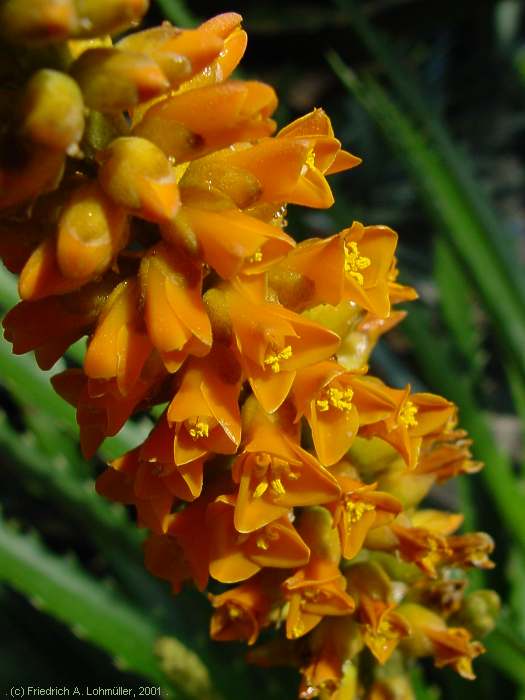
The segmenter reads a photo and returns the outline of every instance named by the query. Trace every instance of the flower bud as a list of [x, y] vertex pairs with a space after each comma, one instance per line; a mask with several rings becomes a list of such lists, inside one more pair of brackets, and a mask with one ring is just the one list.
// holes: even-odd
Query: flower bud
[[127, 209], [133, 214], [150, 221], [161, 223], [171, 220], [176, 214], [180, 204], [178, 187], [173, 170], [167, 158], [159, 148], [145, 139], [134, 137], [122, 137], [115, 140], [100, 156], [99, 181], [106, 194], [111, 197], [113, 201]]
[[71, 33], [76, 23], [76, 15], [72, 0], [7, 0], [0, 6], [0, 26], [4, 35], [11, 41], [22, 42], [51, 42], [62, 41]]
[[341, 552], [339, 540], [336, 529], [334, 528], [331, 515], [326, 508], [317, 506], [305, 509], [302, 513], [297, 524], [297, 529], [302, 538], [308, 545], [312, 553], [312, 557], [318, 557], [323, 560], [329, 561], [338, 564], [341, 556]]
[[16, 141], [8, 144], [9, 153], [0, 164], [0, 210], [28, 201], [45, 192], [51, 191], [57, 187], [62, 176], [65, 162], [65, 157], [63, 152], [34, 144], [30, 150], [26, 144], [21, 144]]
[[93, 109], [104, 112], [122, 111], [130, 109], [139, 103], [156, 97], [168, 89], [169, 83], [157, 63], [143, 54], [120, 51], [114, 48], [95, 48], [84, 51], [71, 67], [71, 74], [78, 83], [83, 94], [86, 105]]
[[84, 127], [84, 107], [81, 93], [75, 81], [64, 73], [48, 69], [42, 69], [34, 73], [26, 88], [21, 107], [22, 131], [33, 142], [73, 154], [77, 151]]
[[495, 591], [486, 589], [476, 591], [466, 596], [464, 599], [460, 610], [454, 618], [454, 622], [469, 629], [475, 637], [483, 637], [490, 633], [494, 628], [500, 611], [501, 603], [499, 596]]
[[105, 270], [126, 243], [128, 231], [127, 224], [127, 217], [124, 210], [107, 197], [98, 184], [94, 182], [82, 186], [75, 190], [63, 209], [58, 226], [57, 257], [60, 270], [65, 277], [76, 279], [91, 279]]
[[148, 9], [149, 0], [72, 0], [77, 14], [77, 23], [73, 34], [77, 37], [87, 38], [94, 37], [104, 34], [114, 34], [125, 30], [137, 24]]

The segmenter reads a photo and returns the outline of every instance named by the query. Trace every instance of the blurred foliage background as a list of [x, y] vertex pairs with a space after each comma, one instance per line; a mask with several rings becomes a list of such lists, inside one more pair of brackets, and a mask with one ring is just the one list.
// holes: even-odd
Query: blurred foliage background
[[[472, 686], [450, 672], [424, 665], [414, 677], [418, 700], [457, 700], [472, 691], [481, 700], [495, 697], [525, 700], [525, 259], [525, 7], [520, 0], [333, 0], [324, 3], [287, 0], [247, 1], [235, 7], [209, 1], [156, 0], [145, 23], [155, 25], [165, 18], [187, 27], [222, 10], [241, 11], [250, 38], [242, 74], [274, 84], [281, 100], [277, 119], [281, 125], [317, 106], [325, 107], [344, 146], [365, 160], [359, 168], [332, 180], [337, 202], [329, 211], [289, 210], [289, 230], [296, 238], [334, 233], [357, 219], [369, 224], [385, 223], [399, 231], [401, 280], [417, 287], [422, 299], [410, 305], [408, 318], [378, 346], [373, 359], [373, 371], [395, 387], [407, 384], [440, 393], [459, 404], [461, 425], [472, 434], [475, 455], [487, 465], [479, 475], [458, 478], [459, 487], [433, 490], [430, 501], [465, 513], [465, 528], [485, 530], [495, 536], [497, 569], [472, 575], [472, 588], [489, 586], [497, 590], [505, 603], [497, 628], [486, 641], [488, 653], [475, 662], [478, 678]], [[176, 698], [294, 698], [297, 679], [292, 672], [246, 668], [241, 645], [210, 643], [207, 639], [208, 601], [189, 590], [173, 601], [166, 586], [143, 571], [140, 538], [122, 508], [106, 503], [94, 493], [93, 481], [104, 460], [140, 442], [152, 421], [143, 415], [105, 445], [97, 459], [85, 464], [78, 451], [73, 410], [59, 399], [31, 357], [11, 357], [9, 344], [0, 342], [0, 437], [2, 472], [0, 536], [0, 689], [15, 684], [140, 687], [162, 684]], [[16, 300], [16, 285], [4, 270], [0, 276], [0, 304], [4, 313]], [[82, 345], [72, 347], [66, 362], [79, 363]], [[184, 674], [189, 665], [200, 671], [189, 684]]]

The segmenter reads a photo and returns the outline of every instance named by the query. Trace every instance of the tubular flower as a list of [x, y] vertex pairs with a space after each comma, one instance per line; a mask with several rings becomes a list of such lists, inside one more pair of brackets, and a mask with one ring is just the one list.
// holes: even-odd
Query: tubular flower
[[456, 408], [441, 396], [391, 388], [369, 374], [367, 363], [379, 337], [400, 322], [406, 314], [395, 305], [416, 298], [416, 291], [399, 283], [396, 257], [397, 234], [387, 226], [353, 223], [335, 235], [296, 243], [285, 227], [288, 203], [326, 210], [334, 201], [328, 178], [358, 165], [361, 159], [342, 149], [326, 113], [318, 108], [277, 130], [275, 90], [262, 82], [229, 79], [248, 46], [238, 13], [221, 14], [188, 31], [166, 23], [113, 40], [112, 36], [134, 27], [147, 9], [147, 0], [3, 0], [0, 4], [0, 33], [10, 50], [18, 46], [25, 60], [14, 61], [9, 88], [2, 97], [8, 117], [0, 135], [0, 258], [19, 279], [20, 302], [4, 318], [5, 335], [16, 355], [33, 351], [41, 368], [50, 369], [75, 341], [86, 338], [83, 367], [70, 367], [52, 378], [54, 389], [75, 408], [83, 454], [91, 458], [104, 440], [146, 411], [157, 417], [147, 438], [111, 462], [97, 479], [97, 491], [111, 501], [135, 507], [138, 525], [150, 531], [144, 546], [146, 569], [169, 583], [176, 594], [187, 584], [206, 592], [210, 578], [211, 637], [255, 644], [262, 630], [268, 641], [250, 650], [249, 659], [264, 666], [287, 662], [302, 673], [299, 696], [305, 700], [413, 699], [408, 672], [412, 657], [433, 656], [437, 666], [450, 666], [466, 678], [473, 677], [472, 660], [484, 650], [475, 639], [493, 628], [498, 598], [490, 591], [465, 594], [467, 568], [491, 568], [492, 539], [485, 533], [456, 533], [463, 516], [419, 507], [433, 485], [482, 468], [471, 456], [469, 436], [457, 426]]

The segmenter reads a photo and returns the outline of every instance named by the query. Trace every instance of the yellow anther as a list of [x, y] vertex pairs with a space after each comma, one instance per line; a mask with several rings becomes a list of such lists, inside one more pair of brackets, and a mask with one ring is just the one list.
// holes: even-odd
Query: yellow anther
[[261, 481], [257, 486], [253, 494], [253, 498], [257, 499], [258, 498], [262, 497], [267, 490], [268, 488], [268, 482], [266, 481]]
[[248, 262], [252, 263], [256, 263], [261, 262], [263, 258], [263, 254], [261, 250], [257, 250], [253, 255], [248, 258]]
[[286, 493], [286, 491], [282, 483], [281, 479], [277, 478], [272, 480], [271, 483], [272, 490], [278, 495], [282, 495]]
[[311, 149], [310, 149], [306, 157], [305, 164], [310, 168], [315, 168], [315, 153], [313, 148]]
[[363, 275], [360, 271], [368, 268], [371, 264], [370, 258], [360, 255], [357, 243], [355, 241], [347, 242], [345, 240], [344, 247], [345, 258], [344, 265], [345, 272], [357, 282], [362, 287], [364, 283], [364, 279]]
[[288, 345], [281, 351], [277, 353], [273, 353], [268, 355], [264, 360], [264, 364], [270, 366], [274, 373], [278, 373], [280, 370], [280, 361], [289, 359], [292, 355], [292, 349], [290, 345]]
[[326, 412], [332, 407], [341, 411], [347, 411], [351, 410], [352, 406], [353, 391], [350, 388], [342, 389], [335, 387], [331, 387], [323, 393], [323, 397], [315, 402], [320, 412]]
[[269, 548], [269, 544], [268, 539], [264, 536], [262, 535], [258, 537], [256, 541], [256, 545], [259, 549], [266, 550]]
[[195, 440], [200, 439], [198, 438], [208, 437], [209, 433], [209, 424], [203, 421], [198, 420], [189, 427], [188, 432], [192, 439]]
[[346, 508], [349, 518], [350, 523], [355, 523], [361, 520], [365, 512], [369, 511], [374, 510], [374, 505], [361, 501], [355, 501], [349, 500], [346, 504]]
[[237, 619], [243, 616], [243, 611], [236, 605], [230, 604], [227, 608], [229, 617], [233, 620]]
[[399, 413], [398, 419], [401, 423], [407, 427], [414, 427], [418, 425], [416, 417], [418, 410], [417, 406], [412, 402], [408, 400], [404, 404]]

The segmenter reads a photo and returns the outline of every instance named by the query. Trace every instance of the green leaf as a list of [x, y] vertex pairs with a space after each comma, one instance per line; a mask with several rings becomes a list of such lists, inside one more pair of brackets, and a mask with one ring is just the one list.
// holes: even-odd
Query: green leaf
[[427, 135], [421, 134], [374, 80], [369, 77], [361, 79], [345, 66], [337, 54], [331, 53], [328, 58], [334, 70], [344, 84], [362, 103], [379, 125], [387, 141], [405, 163], [430, 213], [447, 236], [469, 270], [485, 306], [497, 328], [499, 342], [511, 355], [521, 375], [525, 379], [525, 306], [522, 302], [521, 295], [514, 285], [509, 282], [508, 271], [501, 262], [476, 212], [467, 198], [461, 183], [452, 177], [448, 166], [434, 143], [430, 143]]
[[186, 6], [184, 0], [155, 0], [161, 10], [165, 18], [175, 25], [185, 28], [195, 27], [198, 23], [198, 20]]
[[100, 583], [88, 575], [70, 559], [62, 559], [52, 554], [33, 536], [20, 534], [0, 520], [0, 578], [28, 597], [35, 605], [69, 625], [77, 636], [84, 638], [106, 650], [122, 666], [156, 682], [165, 684], [165, 680], [159, 669], [154, 653], [154, 646], [158, 633], [150, 621], [118, 598]]

